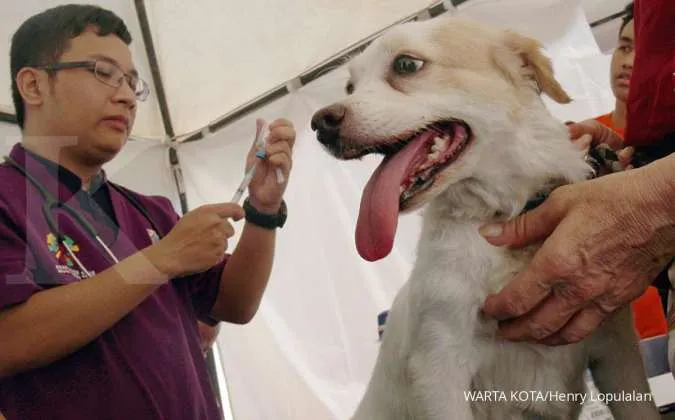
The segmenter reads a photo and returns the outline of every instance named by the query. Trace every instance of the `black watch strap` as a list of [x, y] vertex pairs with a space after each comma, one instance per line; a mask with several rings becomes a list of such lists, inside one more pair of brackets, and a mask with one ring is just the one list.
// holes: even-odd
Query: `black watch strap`
[[281, 228], [285, 223], [287, 216], [287, 209], [285, 201], [282, 200], [280, 210], [275, 214], [261, 213], [251, 204], [249, 198], [246, 198], [243, 204], [243, 208], [245, 212], [245, 219], [249, 222], [263, 228], [272, 230], [277, 228]]

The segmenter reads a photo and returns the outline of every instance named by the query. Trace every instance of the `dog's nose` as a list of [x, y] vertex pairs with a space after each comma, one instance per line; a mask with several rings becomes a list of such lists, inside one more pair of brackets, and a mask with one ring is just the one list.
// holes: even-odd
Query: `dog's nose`
[[317, 137], [320, 142], [325, 145], [335, 145], [339, 139], [340, 127], [346, 113], [346, 108], [342, 105], [336, 104], [319, 110], [313, 117], [311, 123], [312, 130], [317, 131]]

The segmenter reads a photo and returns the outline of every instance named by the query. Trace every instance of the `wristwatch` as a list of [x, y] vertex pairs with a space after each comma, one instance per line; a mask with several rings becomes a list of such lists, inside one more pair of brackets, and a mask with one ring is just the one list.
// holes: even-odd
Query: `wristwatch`
[[285, 224], [287, 217], [287, 207], [285, 201], [282, 199], [280, 210], [275, 214], [271, 214], [259, 212], [250, 202], [250, 200], [247, 196], [243, 204], [243, 208], [245, 212], [245, 220], [263, 228], [272, 230], [276, 228], [281, 228]]

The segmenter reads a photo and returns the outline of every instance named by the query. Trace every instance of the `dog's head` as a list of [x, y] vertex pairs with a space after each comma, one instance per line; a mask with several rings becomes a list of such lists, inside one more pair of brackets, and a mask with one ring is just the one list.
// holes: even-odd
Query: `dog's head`
[[552, 147], [544, 137], [556, 137], [568, 143], [565, 127], [548, 113], [540, 97], [542, 91], [560, 104], [571, 100], [554, 77], [550, 60], [544, 56], [539, 42], [519, 34], [452, 17], [440, 17], [429, 21], [404, 24], [394, 28], [376, 40], [349, 64], [350, 78], [346, 87], [347, 98], [316, 112], [312, 120], [312, 128], [317, 131], [318, 140], [338, 159], [353, 159], [372, 153], [382, 153], [385, 159], [372, 176], [363, 194], [357, 230], [357, 247], [364, 259], [375, 260], [387, 255], [392, 245], [399, 212], [414, 209], [451, 190], [469, 182], [489, 188], [509, 188], [511, 183], [522, 183], [520, 195], [526, 195], [539, 178], [568, 175], [546, 165], [565, 156], [550, 156], [562, 149], [570, 156], [571, 145]]

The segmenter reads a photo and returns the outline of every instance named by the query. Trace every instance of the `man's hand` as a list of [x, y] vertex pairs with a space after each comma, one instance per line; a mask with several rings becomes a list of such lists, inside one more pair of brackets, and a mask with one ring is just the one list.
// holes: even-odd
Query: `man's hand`
[[673, 158], [669, 163], [645, 167], [559, 188], [539, 207], [502, 225], [489, 226], [481, 230], [491, 244], [517, 247], [544, 241], [528, 268], [496, 295], [487, 298], [483, 310], [485, 315], [500, 320], [500, 336], [513, 340], [532, 340], [551, 345], [563, 344], [580, 341], [594, 331], [607, 316], [641, 295], [675, 252], [675, 225], [673, 221], [672, 176]]
[[223, 260], [228, 244], [228, 239], [234, 235], [234, 229], [228, 219], [239, 220], [244, 217], [244, 211], [239, 205], [230, 203], [205, 205], [189, 212], [183, 216], [168, 234], [161, 240], [148, 248], [146, 254], [158, 269], [171, 278], [178, 277], [207, 270]]
[[[292, 152], [296, 134], [291, 122], [284, 119], [277, 119], [269, 125], [269, 135], [267, 142], [265, 159], [260, 159], [255, 156], [257, 150], [255, 143], [247, 156], [247, 168], [257, 163], [258, 167], [249, 187], [249, 192], [251, 203], [258, 211], [271, 214], [275, 213], [279, 210], [289, 177], [292, 165]], [[284, 180], [279, 184], [276, 173], [277, 168], [281, 170]]]

